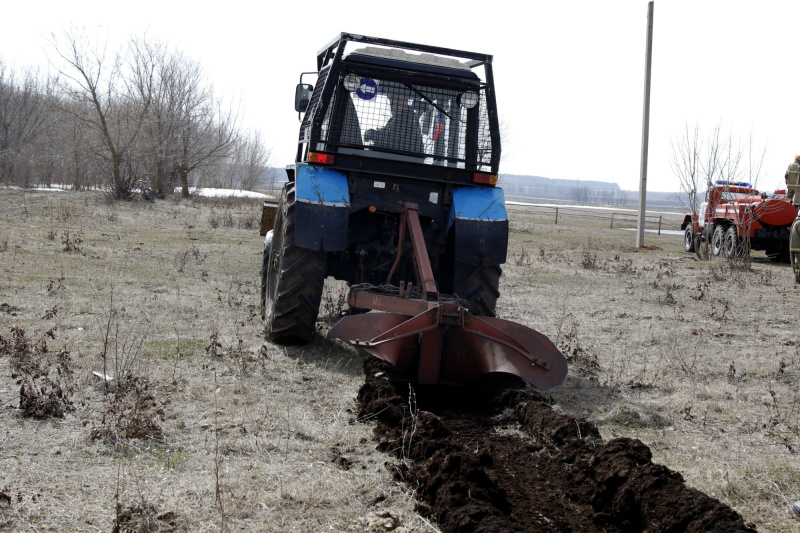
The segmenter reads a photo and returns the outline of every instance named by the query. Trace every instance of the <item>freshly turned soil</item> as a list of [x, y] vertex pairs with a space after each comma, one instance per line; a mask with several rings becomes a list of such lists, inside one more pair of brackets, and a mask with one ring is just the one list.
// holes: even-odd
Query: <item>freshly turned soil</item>
[[752, 532], [738, 513], [710, 496], [686, 486], [681, 475], [651, 461], [651, 450], [639, 440], [620, 438], [604, 443], [593, 423], [556, 413], [541, 394], [510, 377], [492, 377], [468, 389], [414, 386], [391, 381], [392, 366], [376, 358], [365, 359], [365, 382], [358, 395], [360, 419], [377, 419], [375, 434], [379, 449], [393, 453], [397, 457], [396, 476], [418, 491], [421, 513], [434, 518], [445, 532], [489, 532], [496, 533], [530, 531], [553, 532], [698, 532], [703, 531]]

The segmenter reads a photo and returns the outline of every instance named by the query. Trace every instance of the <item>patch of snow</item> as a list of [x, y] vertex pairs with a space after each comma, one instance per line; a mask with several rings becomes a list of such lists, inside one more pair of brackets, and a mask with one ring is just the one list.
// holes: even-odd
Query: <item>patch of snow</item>
[[[252, 191], [235, 190], [231, 189], [205, 188], [190, 187], [189, 190], [190, 194], [195, 194], [199, 196], [221, 198], [235, 197], [250, 198], [273, 199], [275, 198], [269, 195]], [[180, 192], [180, 188], [176, 188], [176, 192]]]
[[[71, 185], [63, 184], [52, 184], [47, 186], [39, 185], [27, 188], [11, 185], [1, 187], [13, 190], [19, 190], [43, 192], [61, 192], [74, 190]], [[102, 191], [106, 191], [109, 189], [93, 187], [89, 187], [80, 190], [84, 191], [88, 190], [95, 191], [99, 190]]]
[[[203, 188], [189, 187], [190, 194], [206, 197], [225, 198], [233, 197], [242, 198], [276, 199], [274, 196], [256, 192], [230, 189], [208, 188]], [[61, 192], [73, 189], [71, 186], [63, 184], [53, 184], [49, 186], [37, 186], [25, 189], [24, 190], [44, 192]], [[4, 188], [18, 190], [23, 190], [21, 187], [11, 185], [9, 186], [4, 186]], [[180, 193], [181, 189], [176, 187], [175, 192]], [[89, 190], [106, 190], [92, 188]]]
[[[662, 234], [677, 235], [684, 235], [685, 231], [683, 230], [669, 230], [663, 229], [659, 232]], [[643, 231], [650, 233], [658, 233], [659, 230], [653, 229], [646, 229]], [[636, 231], [638, 228], [620, 228], [627, 231]]]

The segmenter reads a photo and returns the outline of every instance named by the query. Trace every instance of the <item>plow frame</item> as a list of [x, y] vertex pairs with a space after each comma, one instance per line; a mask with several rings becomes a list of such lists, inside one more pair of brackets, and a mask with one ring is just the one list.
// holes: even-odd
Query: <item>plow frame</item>
[[412, 284], [401, 281], [395, 293], [373, 293], [358, 287], [352, 288], [348, 296], [349, 306], [380, 312], [346, 316], [330, 330], [328, 338], [339, 338], [393, 364], [396, 373], [421, 384], [454, 383], [467, 385], [482, 374], [495, 371], [512, 373], [543, 390], [561, 384], [566, 376], [566, 359], [547, 337], [525, 326], [497, 318], [475, 316], [468, 312], [460, 300], [440, 295], [432, 271], [419, 219], [417, 205], [407, 202], [403, 207], [396, 257], [387, 280], [389, 286], [401, 257], [406, 228], [412, 245], [414, 269], [418, 289]]

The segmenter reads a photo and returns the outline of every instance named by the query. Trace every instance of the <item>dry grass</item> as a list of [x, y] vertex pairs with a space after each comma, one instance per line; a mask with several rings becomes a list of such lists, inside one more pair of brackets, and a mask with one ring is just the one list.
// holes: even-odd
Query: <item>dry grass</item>
[[799, 294], [788, 265], [768, 262], [756, 251], [749, 269], [719, 261], [701, 262], [683, 251], [681, 236], [645, 234], [646, 250], [634, 250], [635, 233], [585, 227], [559, 220], [559, 227], [531, 220], [521, 208], [512, 208], [512, 253], [506, 266], [498, 314], [532, 326], [553, 338], [570, 358], [570, 374], [564, 386], [551, 392], [560, 410], [586, 417], [597, 423], [604, 438], [622, 436], [639, 438], [653, 448], [654, 460], [681, 472], [689, 484], [731, 505], [762, 531], [800, 531], [787, 502], [800, 498], [800, 397], [798, 393], [800, 366], [798, 323], [794, 309]]
[[[47, 338], [51, 350], [66, 348], [72, 355], [76, 409], [62, 418], [39, 421], [22, 416], [9, 356], [0, 354], [0, 529], [33, 530], [110, 531], [118, 520], [121, 530], [142, 531], [256, 530], [263, 531], [364, 531], [358, 523], [370, 512], [390, 511], [406, 525], [419, 531], [429, 530], [413, 510], [413, 495], [395, 483], [384, 465], [388, 458], [374, 450], [370, 425], [354, 421], [354, 398], [363, 379], [360, 355], [323, 340], [306, 347], [284, 349], [264, 343], [258, 304], [261, 242], [256, 231], [260, 202], [202, 200], [108, 205], [102, 196], [83, 193], [36, 193], [0, 189], [0, 238], [8, 243], [0, 253], [0, 333], [8, 338], [12, 326], [24, 328], [32, 340], [55, 328], [55, 339]], [[106, 383], [91, 372], [122, 378]], [[337, 294], [327, 297], [335, 305]]]
[[[258, 201], [195, 200], [111, 205], [91, 193], [37, 193], [0, 189], [0, 333], [7, 338], [12, 327], [21, 327], [33, 340], [56, 328], [49, 348], [71, 353], [75, 410], [58, 419], [36, 420], [22, 416], [9, 356], [0, 354], [0, 527], [19, 530], [111, 530], [115, 523], [133, 530], [365, 531], [360, 521], [370, 513], [391, 512], [411, 529], [431, 530], [414, 512], [413, 494], [395, 483], [371, 439], [371, 424], [354, 421], [354, 398], [363, 378], [359, 353], [321, 339], [306, 347], [284, 349], [264, 342], [258, 304], [261, 242], [257, 234]], [[571, 359], [567, 384], [552, 392], [558, 409], [596, 421], [605, 437], [636, 436], [652, 447], [655, 460], [681, 472], [690, 484], [733, 506], [762, 531], [800, 531], [784, 500], [800, 498], [800, 399], [798, 395], [800, 348], [794, 312], [798, 294], [787, 266], [755, 259], [750, 269], [732, 269], [718, 262], [700, 262], [682, 251], [681, 236], [646, 234], [647, 250], [634, 250], [634, 232], [536, 220], [520, 208], [513, 208], [510, 254], [501, 283], [500, 315], [536, 328], [554, 339]], [[116, 379], [106, 383], [91, 372], [139, 378], [148, 388], [123, 404]], [[340, 283], [323, 299], [321, 328], [329, 328], [342, 306]], [[160, 429], [136, 434], [112, 417], [126, 408]]]

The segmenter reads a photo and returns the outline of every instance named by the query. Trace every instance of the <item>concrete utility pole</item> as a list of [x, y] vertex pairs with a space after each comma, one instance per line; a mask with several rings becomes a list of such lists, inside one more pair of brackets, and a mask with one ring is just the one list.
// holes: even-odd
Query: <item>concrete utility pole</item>
[[642, 139], [639, 200], [639, 206], [636, 247], [641, 248], [644, 244], [645, 213], [646, 199], [647, 170], [648, 156], [649, 130], [650, 93], [651, 77], [653, 20], [654, 1], [652, 0], [648, 4], [648, 14], [646, 47], [645, 82]]

